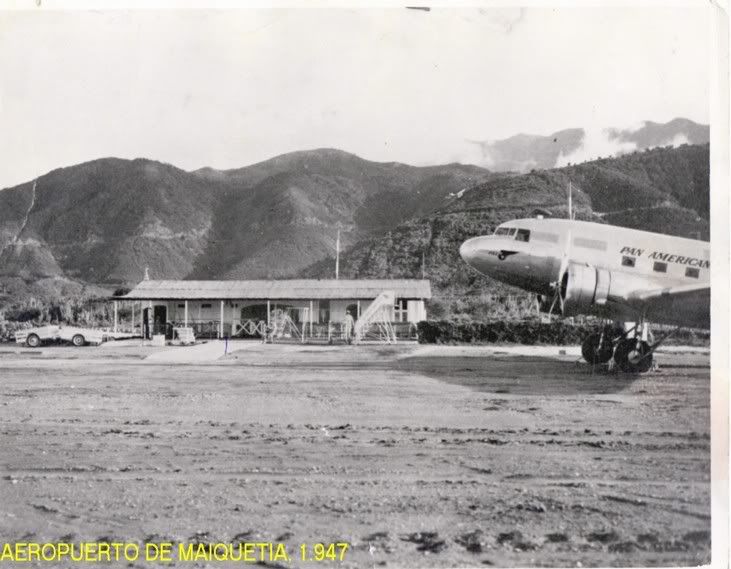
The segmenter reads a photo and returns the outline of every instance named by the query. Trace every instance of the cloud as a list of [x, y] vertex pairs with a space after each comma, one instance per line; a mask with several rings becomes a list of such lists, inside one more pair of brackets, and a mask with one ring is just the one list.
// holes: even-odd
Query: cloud
[[621, 141], [616, 138], [612, 137], [610, 130], [605, 128], [590, 128], [584, 130], [584, 136], [580, 146], [572, 152], [566, 155], [562, 153], [558, 156], [555, 166], [560, 167], [570, 164], [575, 164], [599, 158], [615, 156], [632, 152], [637, 150], [637, 143], [626, 141]]
[[670, 139], [657, 146], [671, 146], [676, 148], [684, 144], [690, 144], [688, 137], [682, 133], [678, 133], [671, 139]]
[[488, 168], [494, 167], [495, 163], [495, 159], [490, 150], [491, 143], [484, 141], [478, 141], [465, 139], [457, 152], [456, 156], [459, 156], [458, 161], [477, 165]]

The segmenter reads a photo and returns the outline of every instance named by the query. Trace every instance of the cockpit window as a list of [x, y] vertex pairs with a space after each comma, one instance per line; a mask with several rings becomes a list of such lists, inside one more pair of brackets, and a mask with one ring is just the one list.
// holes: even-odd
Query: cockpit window
[[516, 241], [518, 241], [529, 242], [530, 238], [530, 230], [524, 229], [518, 229], [515, 237]]
[[[529, 230], [525, 230], [519, 229], [515, 227], [499, 227], [495, 230], [494, 235], [499, 236], [506, 236], [511, 238], [515, 237], [516, 239], [522, 241], [528, 241], [530, 232]], [[516, 233], [519, 235], [516, 237]]]

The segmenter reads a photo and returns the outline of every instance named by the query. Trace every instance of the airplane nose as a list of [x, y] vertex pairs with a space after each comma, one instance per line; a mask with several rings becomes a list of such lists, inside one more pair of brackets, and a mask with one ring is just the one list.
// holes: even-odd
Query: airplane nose
[[472, 265], [474, 260], [476, 256], [476, 240], [479, 238], [471, 238], [464, 242], [460, 245], [459, 253], [463, 260], [468, 264]]
[[492, 275], [495, 272], [501, 272], [505, 270], [505, 261], [506, 257], [503, 250], [507, 248], [505, 240], [491, 235], [474, 237], [463, 242], [459, 251], [460, 255], [465, 262], [480, 273]]

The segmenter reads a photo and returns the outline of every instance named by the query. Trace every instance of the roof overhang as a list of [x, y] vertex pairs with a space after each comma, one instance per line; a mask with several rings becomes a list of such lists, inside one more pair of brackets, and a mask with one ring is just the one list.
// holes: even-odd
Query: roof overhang
[[373, 299], [384, 291], [393, 291], [398, 299], [431, 299], [430, 281], [425, 279], [356, 279], [331, 279], [327, 280], [305, 279], [296, 280], [244, 280], [215, 281], [159, 280], [143, 280], [126, 295], [111, 298], [118, 300], [302, 300]]

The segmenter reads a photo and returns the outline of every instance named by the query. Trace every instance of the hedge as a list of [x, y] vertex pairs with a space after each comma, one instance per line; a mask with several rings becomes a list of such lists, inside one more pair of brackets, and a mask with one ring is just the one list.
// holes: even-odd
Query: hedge
[[[419, 343], [431, 344], [436, 343], [510, 343], [532, 345], [538, 344], [561, 345], [580, 345], [586, 337], [597, 330], [597, 326], [592, 324], [572, 324], [558, 319], [548, 323], [534, 320], [516, 321], [458, 322], [445, 320], [423, 321], [417, 325]], [[710, 332], [684, 329], [676, 332], [666, 343], [675, 344], [708, 346], [710, 339]], [[655, 331], [656, 337], [660, 337], [663, 332]]]

